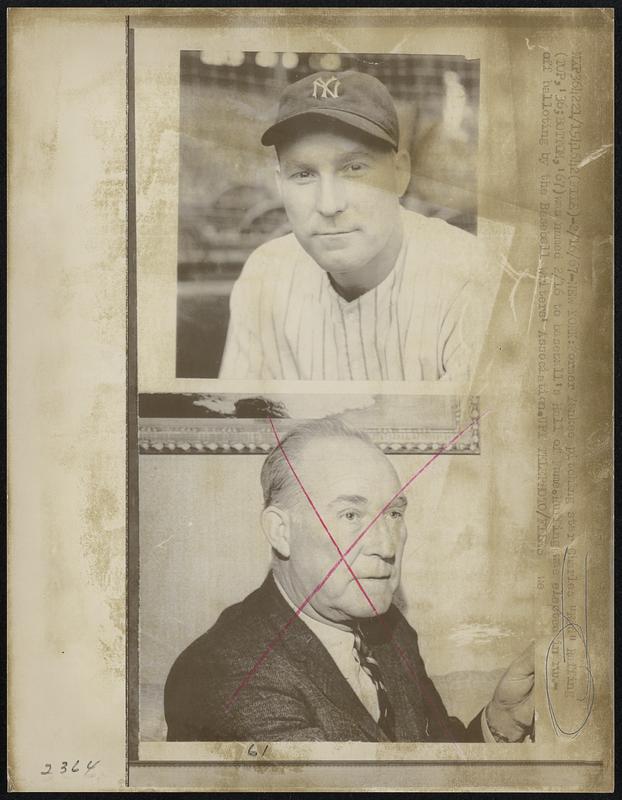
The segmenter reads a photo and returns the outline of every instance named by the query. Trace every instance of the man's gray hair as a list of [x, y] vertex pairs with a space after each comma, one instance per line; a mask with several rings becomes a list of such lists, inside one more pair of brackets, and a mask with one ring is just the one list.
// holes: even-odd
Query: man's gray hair
[[[374, 448], [379, 449], [368, 435], [348, 425], [338, 416], [329, 416], [324, 418], [302, 423], [291, 430], [280, 439], [284, 451], [298, 473], [297, 464], [301, 452], [308, 443], [318, 439], [342, 438], [359, 440]], [[261, 472], [261, 481], [263, 493], [264, 507], [274, 505], [280, 508], [293, 509], [299, 499], [303, 497], [301, 490], [278, 444], [269, 454], [263, 464]]]

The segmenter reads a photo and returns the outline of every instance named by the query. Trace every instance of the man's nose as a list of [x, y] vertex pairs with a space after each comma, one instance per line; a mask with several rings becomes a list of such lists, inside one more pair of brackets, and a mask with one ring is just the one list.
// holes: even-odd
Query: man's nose
[[343, 182], [338, 176], [330, 175], [324, 175], [320, 178], [318, 186], [317, 207], [318, 212], [323, 216], [330, 217], [334, 216], [345, 209], [346, 204], [345, 189]]
[[383, 517], [380, 517], [368, 532], [365, 537], [366, 541], [363, 549], [367, 555], [374, 555], [386, 560], [394, 560], [396, 554], [398, 543], [398, 538], [394, 530], [392, 530]]

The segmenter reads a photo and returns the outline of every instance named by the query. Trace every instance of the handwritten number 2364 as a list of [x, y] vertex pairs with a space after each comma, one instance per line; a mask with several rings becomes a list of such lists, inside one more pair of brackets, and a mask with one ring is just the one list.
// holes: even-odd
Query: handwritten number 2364
[[[80, 762], [78, 759], [71, 767], [67, 761], [61, 762], [58, 772], [60, 774], [85, 772], [87, 774], [95, 768], [100, 762], [98, 761], [90, 761], [84, 766], [80, 766]], [[39, 774], [46, 775], [53, 774], [54, 771], [51, 763], [46, 763], [44, 770]]]

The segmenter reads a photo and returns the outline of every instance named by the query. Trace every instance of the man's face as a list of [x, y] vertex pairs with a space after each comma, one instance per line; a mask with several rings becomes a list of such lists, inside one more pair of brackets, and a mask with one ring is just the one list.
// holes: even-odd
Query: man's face
[[[398, 477], [390, 462], [379, 450], [360, 440], [343, 438], [318, 440], [307, 445], [296, 461], [295, 468], [305, 488], [342, 552], [346, 551], [357, 537], [400, 488]], [[345, 565], [341, 564], [311, 601], [305, 612], [328, 621], [338, 623], [354, 619], [367, 618], [387, 611], [400, 581], [402, 556], [407, 534], [404, 517], [406, 500], [400, 493], [350, 552], [347, 559], [374, 608], [366, 598]], [[283, 564], [282, 573], [290, 599], [297, 603], [302, 602], [322, 580], [340, 555], [302, 493], [293, 513], [290, 531], [290, 557]]]
[[307, 130], [278, 145], [279, 171], [278, 179], [283, 203], [296, 238], [318, 265], [339, 280], [382, 259], [392, 239], [400, 235], [399, 197], [406, 188], [402, 161], [392, 149], [384, 147], [358, 131], [342, 126], [315, 128], [311, 123]]

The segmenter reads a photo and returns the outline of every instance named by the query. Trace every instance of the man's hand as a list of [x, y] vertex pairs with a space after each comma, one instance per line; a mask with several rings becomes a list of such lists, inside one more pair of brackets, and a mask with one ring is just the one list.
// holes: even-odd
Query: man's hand
[[535, 646], [533, 641], [528, 647], [508, 668], [498, 683], [492, 699], [485, 711], [487, 721], [490, 729], [497, 740], [513, 742], [522, 741], [532, 728], [534, 717], [534, 700], [533, 696], [535, 661], [534, 656]]

